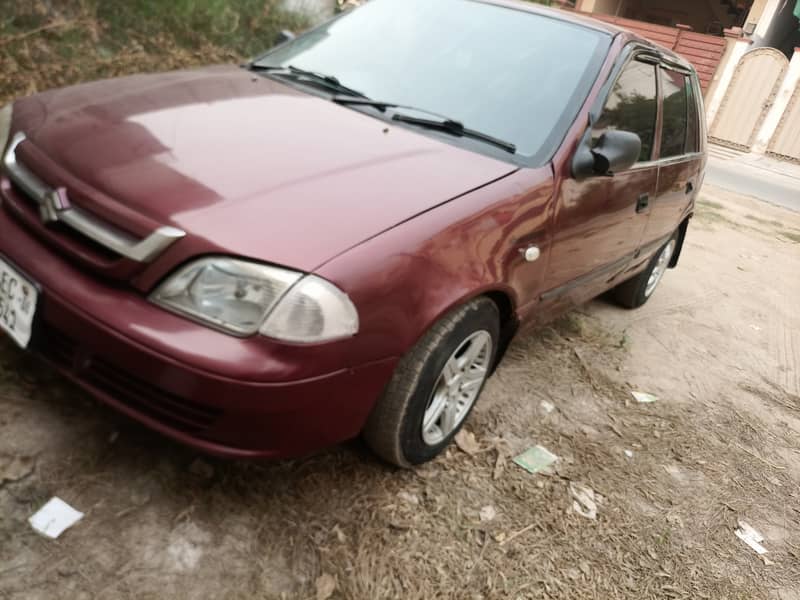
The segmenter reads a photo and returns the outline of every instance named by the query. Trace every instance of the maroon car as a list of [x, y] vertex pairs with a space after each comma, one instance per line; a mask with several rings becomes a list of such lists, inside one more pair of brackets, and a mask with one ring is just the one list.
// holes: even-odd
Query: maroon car
[[705, 167], [705, 128], [699, 83], [692, 67], [678, 56], [622, 30], [529, 3], [492, 0], [373, 0], [272, 50], [243, 67], [223, 66], [91, 83], [31, 96], [3, 109], [0, 130], [3, 164], [0, 179], [0, 326], [18, 345], [37, 353], [92, 394], [148, 426], [205, 452], [232, 457], [291, 457], [361, 435], [381, 457], [400, 466], [419, 464], [438, 455], [461, 427], [510, 341], [522, 326], [535, 325], [608, 290], [627, 308], [646, 303], [667, 269], [676, 266]]

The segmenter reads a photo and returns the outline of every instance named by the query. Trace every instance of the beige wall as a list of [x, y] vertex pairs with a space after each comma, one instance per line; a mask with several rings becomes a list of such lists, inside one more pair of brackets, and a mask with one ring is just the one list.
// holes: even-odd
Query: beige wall
[[746, 22], [756, 24], [758, 23], [765, 8], [769, 0], [755, 0], [752, 6], [748, 17]]
[[618, 8], [625, 3], [625, 0], [583, 0], [577, 4], [578, 10], [589, 12], [595, 12], [609, 15], [616, 16]]

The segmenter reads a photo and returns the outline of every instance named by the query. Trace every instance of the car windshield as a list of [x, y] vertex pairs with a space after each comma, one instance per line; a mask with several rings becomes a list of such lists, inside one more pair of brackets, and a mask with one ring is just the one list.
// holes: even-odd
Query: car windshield
[[338, 82], [375, 100], [420, 108], [460, 122], [466, 127], [516, 145], [517, 158], [527, 163], [545, 163], [555, 150], [591, 88], [610, 45], [611, 35], [550, 16], [473, 0], [370, 0], [364, 6], [309, 32], [259, 58], [254, 64], [264, 67], [293, 67], [336, 78]]

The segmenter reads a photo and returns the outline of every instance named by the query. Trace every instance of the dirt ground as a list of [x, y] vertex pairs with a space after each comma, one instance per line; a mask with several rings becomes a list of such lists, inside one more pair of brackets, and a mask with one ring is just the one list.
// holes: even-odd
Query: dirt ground
[[[478, 447], [454, 448], [432, 464], [413, 472], [393, 470], [377, 462], [357, 442], [308, 459], [263, 465], [205, 460], [106, 409], [6, 342], [0, 343], [0, 599], [98, 599], [449, 598], [463, 600], [497, 598], [636, 599], [663, 598], [800, 600], [800, 215], [707, 186], [679, 268], [669, 273], [651, 303], [637, 312], [622, 311], [601, 298], [550, 327], [518, 338], [467, 425]], [[55, 494], [87, 515], [56, 542], [39, 537], [28, 525], [27, 518]], [[553, 473], [532, 476], [510, 461], [515, 454], [538, 443], [561, 457]], [[596, 521], [575, 514], [569, 483], [586, 485], [602, 497]], [[740, 519], [764, 534], [765, 561], [733, 534]], [[629, 395], [632, 390], [651, 392], [660, 398], [656, 404], [636, 404]]]

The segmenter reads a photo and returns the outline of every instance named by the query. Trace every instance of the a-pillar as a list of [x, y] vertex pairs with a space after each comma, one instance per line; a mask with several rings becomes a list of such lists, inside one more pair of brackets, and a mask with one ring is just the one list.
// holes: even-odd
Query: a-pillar
[[796, 88], [800, 82], [800, 48], [796, 48], [783, 82], [767, 115], [762, 126], [757, 135], [751, 152], [761, 154], [765, 153], [780, 124], [782, 118], [792, 98]]

